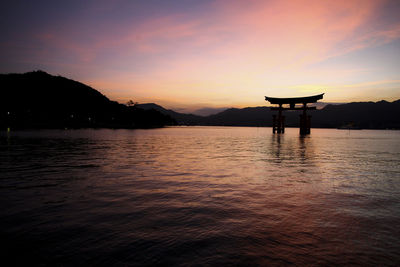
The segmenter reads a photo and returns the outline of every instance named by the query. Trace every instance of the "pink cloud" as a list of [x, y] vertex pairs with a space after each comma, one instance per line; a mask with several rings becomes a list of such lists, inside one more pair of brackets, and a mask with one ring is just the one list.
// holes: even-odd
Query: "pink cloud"
[[[92, 41], [83, 42], [73, 37], [74, 31], [61, 33], [50, 31], [40, 37], [46, 43], [75, 55], [81, 64], [89, 64], [103, 57], [103, 52], [112, 51], [112, 60], [128, 65], [135, 56], [140, 57], [143, 75], [132, 77], [130, 67], [124, 67], [118, 79], [108, 84], [104, 77], [97, 83], [109, 86], [121, 87], [126, 92], [130, 92], [144, 97], [148, 95], [160, 95], [164, 97], [188, 99], [192, 96], [207, 102], [207, 97], [216, 99], [222, 95], [236, 95], [245, 97], [249, 88], [273, 87], [278, 84], [289, 87], [296, 84], [308, 84], [312, 80], [318, 80], [321, 72], [309, 73], [304, 70], [305, 66], [354, 51], [387, 43], [400, 38], [400, 18], [392, 23], [379, 23], [385, 19], [381, 11], [386, 1], [355, 0], [313, 1], [290, 0], [274, 1], [249, 0], [245, 1], [221, 0], [215, 2], [207, 13], [199, 13], [195, 15], [178, 13], [138, 21], [129, 21], [122, 24], [108, 25], [104, 33], [87, 33], [93, 35]], [[334, 73], [348, 77], [348, 71], [341, 72], [333, 69], [324, 70], [324, 76]], [[110, 68], [108, 63], [102, 68]], [[258, 91], [254, 94], [264, 94]]]
[[295, 1], [228, 1], [217, 1], [212, 12], [191, 17], [190, 14], [171, 14], [161, 17], [144, 20], [139, 23], [116, 25], [103, 35], [97, 34], [92, 43], [82, 43], [78, 40], [56, 33], [46, 34], [44, 40], [67, 51], [77, 54], [82, 62], [90, 62], [103, 50], [117, 50], [121, 53], [149, 55], [157, 54], [174, 53], [178, 62], [197, 55], [202, 58], [207, 57], [206, 61], [212, 62], [215, 57], [230, 61], [241, 63], [246, 62], [267, 67], [273, 67], [282, 66], [287, 67], [307, 64], [373, 45], [377, 45], [389, 42], [400, 37], [400, 23], [396, 25], [389, 25], [383, 28], [375, 26], [376, 13], [382, 6], [384, 1], [357, 0], [353, 1]]

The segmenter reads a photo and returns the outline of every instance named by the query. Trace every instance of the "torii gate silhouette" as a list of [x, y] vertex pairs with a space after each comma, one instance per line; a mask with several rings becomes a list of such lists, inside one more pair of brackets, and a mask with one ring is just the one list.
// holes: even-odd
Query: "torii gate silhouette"
[[[314, 103], [323, 98], [324, 93], [312, 96], [304, 97], [282, 98], [269, 97], [265, 96], [265, 100], [270, 102], [272, 104], [278, 104], [280, 107], [271, 107], [271, 110], [278, 110], [278, 116], [273, 115], [273, 133], [285, 133], [285, 117], [281, 115], [283, 110], [303, 110], [303, 112], [300, 116], [300, 135], [310, 134], [311, 120], [311, 116], [307, 114], [307, 110], [314, 110], [317, 108], [314, 106], [308, 107], [306, 103]], [[295, 104], [303, 104], [303, 107], [296, 107]], [[288, 104], [290, 107], [283, 107], [284, 104]]]

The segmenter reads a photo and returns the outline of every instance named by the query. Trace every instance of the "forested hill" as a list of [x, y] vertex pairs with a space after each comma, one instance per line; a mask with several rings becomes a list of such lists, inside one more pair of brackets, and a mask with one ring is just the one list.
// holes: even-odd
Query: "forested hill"
[[95, 128], [99, 127], [112, 128], [144, 128], [161, 127], [166, 125], [170, 125], [175, 123], [172, 118], [155, 110], [144, 110], [134, 106], [127, 106], [110, 100], [105, 96], [96, 90], [82, 83], [59, 76], [53, 76], [42, 71], [36, 71], [23, 74], [0, 74], [0, 128], [79, 128], [88, 127]]
[[327, 105], [322, 110], [318, 110], [313, 114], [312, 123], [318, 127], [352, 127], [364, 129], [400, 129], [400, 100], [390, 102], [382, 100], [377, 102], [356, 102], [338, 105]]
[[[308, 112], [312, 117], [312, 127], [331, 128], [349, 128], [372, 129], [400, 129], [400, 100], [392, 102], [383, 101], [375, 102], [359, 102], [336, 105], [328, 105], [321, 109]], [[175, 119], [179, 124], [188, 125], [203, 125], [226, 126], [272, 126], [272, 114], [276, 114], [268, 107], [249, 107], [241, 109], [231, 108], [217, 114], [203, 117], [190, 114], [177, 113], [171, 110], [167, 110], [155, 104], [144, 104], [139, 106], [145, 108], [155, 108], [164, 114], [168, 114]], [[284, 113], [286, 126], [298, 127], [300, 111], [288, 111]]]
[[[272, 126], [272, 113], [269, 107], [250, 107], [241, 109], [231, 108], [210, 116], [202, 116], [180, 113], [162, 107], [154, 103], [128, 106], [112, 101], [94, 89], [82, 83], [59, 76], [53, 76], [42, 71], [36, 71], [23, 74], [0, 74], [0, 128], [101, 128], [150, 128], [176, 124], [185, 125], [241, 126]], [[322, 109], [308, 112], [312, 117], [312, 127], [337, 128], [386, 129], [400, 129], [400, 100], [392, 102], [383, 101], [375, 102], [360, 102], [336, 105], [327, 105]], [[284, 112], [286, 125], [297, 127], [299, 123], [299, 111], [294, 111]]]

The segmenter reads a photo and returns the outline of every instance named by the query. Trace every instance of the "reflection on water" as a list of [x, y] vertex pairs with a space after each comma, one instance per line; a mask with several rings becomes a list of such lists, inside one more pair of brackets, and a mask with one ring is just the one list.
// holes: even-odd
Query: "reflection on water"
[[300, 137], [297, 129], [288, 129], [284, 135], [272, 135], [270, 128], [198, 127], [179, 127], [151, 130], [104, 130], [42, 131], [2, 133], [0, 137], [0, 197], [0, 239], [4, 255], [18, 264], [25, 260], [31, 264], [58, 265], [273, 265], [299, 264], [328, 265], [349, 264], [372, 265], [396, 265], [400, 260], [400, 203], [400, 133], [395, 131], [349, 131], [313, 129], [311, 136]]
[[292, 136], [288, 137], [289, 139], [285, 141], [285, 134], [276, 134], [271, 136], [271, 142], [270, 147], [267, 147], [267, 149], [273, 148], [271, 150], [276, 161], [280, 163], [284, 160], [288, 160], [294, 162], [292, 161], [298, 160], [303, 164], [312, 159], [313, 153], [313, 148], [312, 139], [308, 136], [298, 136], [298, 138]]

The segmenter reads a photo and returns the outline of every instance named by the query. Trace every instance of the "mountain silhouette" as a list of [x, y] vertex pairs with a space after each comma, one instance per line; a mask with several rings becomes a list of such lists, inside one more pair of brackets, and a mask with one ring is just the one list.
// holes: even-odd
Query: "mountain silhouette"
[[194, 111], [193, 110], [193, 114], [203, 116], [207, 116], [217, 114], [229, 108], [214, 108], [204, 107], [206, 108], [201, 108]]
[[110, 100], [105, 96], [96, 90], [82, 83], [59, 76], [54, 76], [42, 71], [36, 71], [23, 74], [0, 74], [0, 128], [79, 128], [86, 127], [97, 128], [101, 127], [110, 128], [149, 128], [175, 124], [175, 121], [170, 117], [155, 110], [144, 110], [134, 106], [127, 106]]
[[[124, 105], [111, 100], [96, 90], [82, 83], [59, 76], [54, 76], [42, 71], [36, 71], [23, 74], [0, 74], [0, 128], [87, 128], [150, 128], [176, 124], [183, 125], [236, 126], [272, 126], [272, 114], [277, 113], [264, 106], [260, 107], [230, 108], [216, 114], [204, 116], [176, 112], [153, 103], [130, 105]], [[378, 102], [358, 102], [335, 105], [329, 104], [320, 109], [310, 111], [312, 127], [329, 128], [392, 129], [400, 129], [400, 100], [389, 102], [383, 100]], [[286, 127], [298, 127], [300, 111], [284, 111]]]
[[[397, 115], [400, 114], [400, 100], [392, 102], [383, 101], [375, 102], [358, 102], [335, 105], [329, 104], [323, 108], [308, 112], [312, 117], [311, 121], [312, 127], [323, 128], [384, 129], [400, 129], [400, 117]], [[207, 116], [200, 116], [189, 114], [178, 113], [164, 108], [155, 104], [143, 104], [139, 107], [145, 108], [154, 108], [163, 113], [169, 115], [182, 125], [198, 125], [221, 126], [272, 126], [272, 115], [276, 113], [268, 107], [249, 107], [240, 109], [236, 108], [231, 108], [216, 114]], [[302, 111], [288, 111], [283, 113], [285, 117], [285, 124], [289, 127], [299, 127], [299, 116]]]
[[172, 110], [163, 108], [163, 107], [154, 103], [146, 103], [144, 104], [138, 104], [137, 106], [145, 110], [149, 110], [153, 109], [158, 111], [175, 119], [178, 124], [183, 125], [205, 125], [206, 122], [205, 117], [197, 115], [192, 114], [188, 114], [176, 112]]
[[341, 127], [345, 128], [349, 125], [361, 129], [400, 129], [400, 100], [389, 102], [383, 100], [378, 102], [356, 102], [339, 105], [327, 105], [321, 110], [317, 110], [314, 114], [312, 121], [313, 125], [320, 127]]

